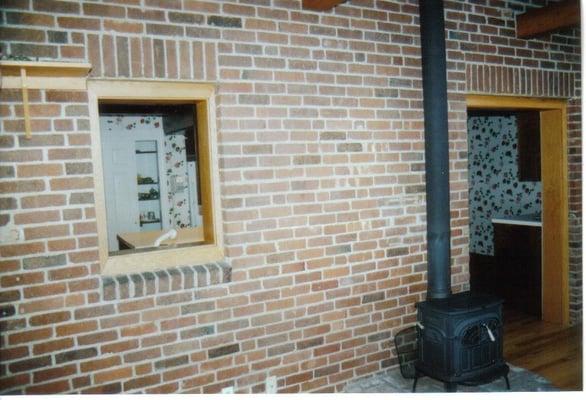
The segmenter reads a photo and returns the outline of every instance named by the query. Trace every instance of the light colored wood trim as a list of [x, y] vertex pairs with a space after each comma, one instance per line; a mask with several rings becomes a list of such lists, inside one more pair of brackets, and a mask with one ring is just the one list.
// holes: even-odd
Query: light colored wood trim
[[212, 212], [212, 194], [211, 190], [212, 186], [212, 177], [210, 173], [210, 149], [208, 135], [200, 135], [199, 132], [208, 132], [208, 126], [207, 120], [208, 112], [208, 108], [206, 103], [201, 102], [197, 104], [197, 123], [198, 139], [199, 171], [199, 177], [201, 184], [202, 209], [204, 228], [204, 237], [206, 242], [215, 242], [213, 223], [214, 225], [214, 216]]
[[[28, 89], [68, 90], [87, 90], [86, 82], [88, 80], [84, 77], [43, 77], [27, 76]], [[14, 76], [3, 76], [2, 79], [1, 87], [5, 89], [19, 89], [21, 86], [21, 81], [20, 77]]]
[[565, 124], [564, 113], [565, 109], [540, 111], [541, 131], [541, 148], [545, 150], [541, 154], [543, 210], [542, 215], [543, 228], [542, 233], [542, 248], [543, 260], [542, 279], [544, 284], [542, 285], [543, 307], [542, 316], [543, 320], [568, 325], [570, 315], [566, 312], [569, 300], [567, 295], [569, 280], [567, 267], [568, 263], [568, 210], [567, 187], [567, 171], [563, 166], [567, 165]]
[[210, 245], [202, 244], [200, 245], [174, 248], [170, 247], [164, 249], [153, 251], [146, 251], [108, 257], [104, 264], [102, 264], [101, 273], [105, 275], [115, 275], [151, 271], [180, 266], [185, 265], [192, 265], [209, 263], [218, 261], [224, 259], [224, 254], [222, 249], [215, 245]]
[[91, 64], [87, 63], [50, 62], [22, 61], [0, 61], [0, 69], [3, 75], [11, 75], [18, 76], [22, 67], [26, 68], [28, 75], [35, 76], [48, 76], [52, 77], [61, 76], [73, 76], [86, 77], [91, 69]]
[[[540, 111], [542, 124], [541, 131], [541, 164], [543, 188], [542, 198], [543, 202], [542, 219], [544, 236], [542, 241], [543, 285], [543, 320], [567, 325], [569, 322], [569, 265], [568, 186], [567, 163], [567, 118], [566, 101], [559, 99], [547, 99], [512, 96], [500, 96], [471, 94], [466, 96], [467, 109], [512, 110], [535, 110]], [[551, 279], [552, 285], [548, 284]]]
[[102, 151], [100, 130], [98, 97], [93, 89], [93, 84], [88, 83], [88, 100], [90, 124], [92, 161], [94, 173], [94, 186], [95, 192], [94, 196], [96, 213], [98, 240], [98, 250], [100, 263], [102, 267], [102, 272], [104, 272], [106, 264], [108, 260], [108, 242], [107, 221], [104, 178], [102, 160]]
[[516, 96], [504, 96], [484, 95], [470, 94], [466, 96], [467, 109], [492, 109], [503, 110], [508, 109], [512, 110], [517, 109], [532, 109], [536, 110], [559, 109], [565, 107], [565, 101], [561, 99], [535, 98]]
[[[92, 137], [92, 153], [96, 193], [96, 215], [98, 223], [99, 249], [100, 262], [103, 274], [116, 274], [160, 269], [178, 265], [206, 263], [224, 259], [219, 189], [219, 172], [217, 166], [217, 148], [216, 139], [214, 85], [190, 82], [135, 80], [89, 79], [87, 83], [89, 96], [91, 133]], [[202, 193], [204, 232], [204, 244], [182, 247], [169, 247], [159, 250], [140, 252], [130, 254], [110, 255], [108, 249], [104, 187], [98, 106], [100, 102], [125, 102], [155, 104], [181, 102], [196, 104], [198, 120], [198, 141], [200, 145], [200, 174]], [[204, 117], [207, 122], [200, 122]]]
[[14, 89], [21, 88], [21, 69], [25, 68], [27, 79], [27, 87], [30, 89], [49, 89], [72, 90], [85, 90], [87, 77], [91, 68], [91, 64], [85, 63], [44, 62], [4, 61], [0, 61], [1, 87], [7, 89]]
[[189, 101], [207, 100], [214, 95], [214, 87], [212, 84], [177, 81], [132, 80], [96, 79], [88, 79], [88, 87], [91, 85], [92, 90], [100, 100], [123, 100], [144, 101], [153, 103], [158, 102]]
[[516, 31], [517, 37], [526, 39], [535, 37], [561, 29], [567, 28], [580, 25], [580, 0], [567, 0], [554, 3], [551, 3], [544, 7], [531, 9], [525, 13], [516, 15]]
[[23, 108], [23, 114], [25, 129], [25, 138], [31, 140], [32, 134], [30, 116], [29, 100], [28, 91], [27, 79], [26, 68], [21, 67], [20, 71], [21, 83], [22, 98]]

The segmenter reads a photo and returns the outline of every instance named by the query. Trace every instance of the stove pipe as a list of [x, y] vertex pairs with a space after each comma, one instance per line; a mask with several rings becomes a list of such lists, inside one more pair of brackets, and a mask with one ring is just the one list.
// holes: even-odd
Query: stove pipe
[[422, 60], [423, 99], [425, 128], [425, 157], [427, 230], [428, 270], [428, 282], [427, 299], [448, 298], [451, 294], [450, 269], [450, 220], [448, 126], [445, 36], [443, 0], [419, 0], [421, 49]]

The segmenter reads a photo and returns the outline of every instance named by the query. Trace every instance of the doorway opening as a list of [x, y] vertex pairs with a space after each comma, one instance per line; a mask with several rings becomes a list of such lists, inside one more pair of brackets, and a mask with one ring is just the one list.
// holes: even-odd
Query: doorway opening
[[569, 324], [567, 163], [566, 148], [566, 110], [564, 101], [513, 97], [471, 95], [467, 97], [468, 117], [470, 205], [470, 290], [500, 295], [505, 301], [505, 310], [511, 308], [551, 323], [565, 325]]

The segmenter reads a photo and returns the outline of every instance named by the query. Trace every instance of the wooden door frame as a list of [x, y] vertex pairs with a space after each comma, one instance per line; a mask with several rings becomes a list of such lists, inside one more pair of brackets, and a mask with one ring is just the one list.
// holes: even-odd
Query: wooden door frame
[[[540, 130], [542, 183], [544, 182], [542, 220], [542, 234], [544, 238], [542, 245], [542, 288], [543, 294], [542, 305], [543, 309], [542, 316], [544, 320], [565, 325], [569, 325], [569, 227], [567, 153], [567, 104], [566, 100], [520, 97], [470, 94], [466, 96], [467, 109], [502, 110], [532, 110], [540, 112], [540, 118], [542, 122], [546, 119], [551, 122], [552, 113], [545, 113], [551, 111], [558, 111], [553, 114], [555, 127], [549, 122], [545, 128], [543, 122]], [[550, 135], [543, 129], [553, 129], [560, 130], [562, 136]], [[546, 279], [551, 278], [557, 285], [546, 285]], [[556, 151], [546, 152], [542, 150], [552, 148]], [[546, 182], [550, 190], [545, 190]], [[547, 228], [548, 236], [544, 235]], [[552, 147], [555, 141], [556, 147]]]

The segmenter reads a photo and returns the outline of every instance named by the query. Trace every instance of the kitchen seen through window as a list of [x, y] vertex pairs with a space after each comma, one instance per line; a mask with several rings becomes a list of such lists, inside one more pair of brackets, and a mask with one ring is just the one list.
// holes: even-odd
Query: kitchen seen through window
[[164, 248], [170, 246], [190, 246], [204, 242], [201, 187], [199, 177], [196, 108], [194, 104], [121, 104], [99, 103], [99, 116], [108, 240], [108, 254], [113, 255]]

